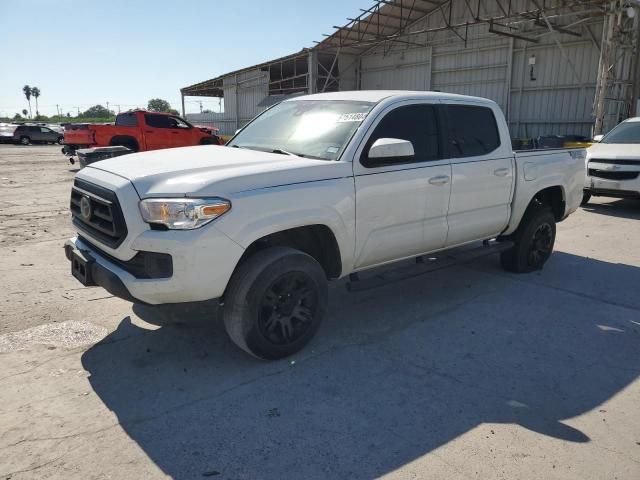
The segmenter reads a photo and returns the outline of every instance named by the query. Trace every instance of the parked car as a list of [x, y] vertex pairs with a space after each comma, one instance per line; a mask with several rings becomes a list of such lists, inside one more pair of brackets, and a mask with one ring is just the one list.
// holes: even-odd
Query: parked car
[[68, 124], [65, 129], [63, 154], [74, 155], [77, 149], [107, 146], [124, 146], [135, 152], [196, 145], [222, 144], [221, 138], [214, 134], [212, 129], [203, 127], [195, 127], [180, 117], [166, 113], [151, 112], [144, 110], [135, 110], [116, 115], [115, 124]]
[[50, 127], [31, 125], [18, 125], [14, 131], [13, 136], [13, 141], [22, 145], [28, 145], [34, 143], [54, 143], [63, 144], [63, 135], [49, 128]]
[[18, 125], [12, 124], [2, 123], [0, 126], [0, 143], [14, 143], [13, 135]]
[[73, 275], [85, 286], [100, 285], [114, 295], [136, 303], [163, 304], [223, 299], [225, 327], [233, 342], [251, 354], [264, 359], [282, 358], [299, 350], [314, 336], [327, 309], [327, 282], [402, 259], [417, 257], [477, 241], [499, 239], [502, 266], [513, 273], [539, 270], [552, 255], [557, 224], [579, 207], [584, 179], [585, 149], [512, 152], [508, 127], [499, 105], [487, 99], [432, 92], [357, 91], [318, 94], [289, 99], [260, 114], [223, 147], [175, 149], [120, 157], [91, 164], [76, 174], [69, 205], [77, 235], [64, 244]]
[[640, 117], [636, 117], [625, 120], [605, 135], [598, 135], [594, 137], [594, 143], [587, 151], [587, 172], [582, 204], [586, 204], [592, 196], [602, 196], [618, 198], [635, 198], [640, 199]]

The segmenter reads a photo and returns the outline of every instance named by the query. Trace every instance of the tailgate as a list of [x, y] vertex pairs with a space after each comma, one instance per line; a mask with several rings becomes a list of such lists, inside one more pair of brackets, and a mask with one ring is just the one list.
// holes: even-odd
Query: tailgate
[[64, 137], [64, 143], [70, 145], [90, 145], [95, 143], [95, 131], [85, 124], [86, 125], [77, 125], [69, 126], [65, 128]]

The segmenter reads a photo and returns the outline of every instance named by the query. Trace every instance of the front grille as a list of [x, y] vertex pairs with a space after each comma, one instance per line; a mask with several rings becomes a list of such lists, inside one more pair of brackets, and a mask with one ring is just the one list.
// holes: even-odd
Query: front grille
[[590, 162], [605, 164], [631, 165], [640, 165], [640, 160], [617, 159], [604, 159], [592, 158], [591, 157]]
[[[116, 194], [112, 191], [100, 186], [79, 179], [75, 179], [71, 194], [70, 207], [74, 226], [87, 235], [112, 248], [119, 246], [125, 238], [127, 233], [126, 224]], [[82, 209], [83, 198], [84, 198], [85, 210], [84, 215]], [[90, 208], [86, 208], [87, 203]]]
[[613, 171], [592, 169], [590, 168], [588, 171], [589, 176], [610, 180], [632, 180], [638, 178], [640, 172]]

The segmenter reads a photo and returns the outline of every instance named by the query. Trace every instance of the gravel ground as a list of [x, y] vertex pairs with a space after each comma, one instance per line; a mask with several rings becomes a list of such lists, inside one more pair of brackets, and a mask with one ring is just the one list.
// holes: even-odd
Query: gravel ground
[[501, 271], [495, 256], [359, 293], [347, 293], [343, 281], [332, 285], [330, 314], [317, 337], [303, 352], [289, 359], [271, 363], [255, 361], [227, 340], [217, 311], [203, 309], [151, 308], [128, 304], [97, 288], [85, 289], [71, 277], [61, 244], [72, 234], [67, 207], [73, 170], [57, 147], [0, 147], [0, 478], [92, 479], [123, 478], [325, 479], [329, 478], [640, 479], [640, 298], [637, 293], [640, 282], [640, 202], [598, 199], [559, 225], [556, 252], [542, 272], [515, 276]]

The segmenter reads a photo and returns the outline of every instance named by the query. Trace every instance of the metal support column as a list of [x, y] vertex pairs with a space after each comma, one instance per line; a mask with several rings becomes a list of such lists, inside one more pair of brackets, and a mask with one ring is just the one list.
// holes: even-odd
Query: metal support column
[[186, 117], [185, 104], [185, 100], [184, 95], [181, 91], [181, 98], [182, 114], [183, 118]]
[[307, 57], [308, 63], [308, 69], [307, 76], [308, 80], [307, 85], [309, 95], [317, 92], [317, 73], [318, 69], [317, 64], [318, 64], [317, 57], [317, 50], [310, 50]]

